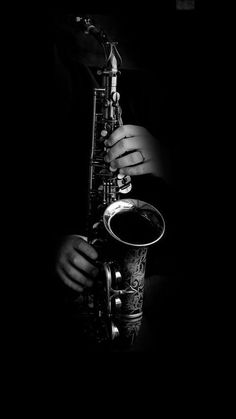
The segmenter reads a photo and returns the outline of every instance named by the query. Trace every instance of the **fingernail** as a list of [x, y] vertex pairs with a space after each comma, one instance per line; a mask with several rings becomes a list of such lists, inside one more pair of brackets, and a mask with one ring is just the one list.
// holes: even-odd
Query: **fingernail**
[[109, 168], [110, 171], [115, 172], [117, 169], [113, 167], [110, 165]]

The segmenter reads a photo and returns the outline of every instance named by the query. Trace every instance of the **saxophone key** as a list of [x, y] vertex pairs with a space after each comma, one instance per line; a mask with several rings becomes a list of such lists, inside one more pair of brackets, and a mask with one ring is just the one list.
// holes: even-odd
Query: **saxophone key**
[[117, 176], [117, 183], [119, 190], [119, 192], [124, 194], [125, 193], [129, 193], [131, 190], [132, 189], [131, 178], [129, 175], [124, 175], [119, 173]]
[[100, 134], [104, 141], [105, 136], [106, 137], [108, 133], [109, 132], [105, 129], [103, 129]]

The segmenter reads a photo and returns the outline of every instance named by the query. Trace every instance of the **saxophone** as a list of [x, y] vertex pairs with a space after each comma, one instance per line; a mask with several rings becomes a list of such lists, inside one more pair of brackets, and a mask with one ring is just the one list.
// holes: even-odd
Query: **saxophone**
[[132, 189], [131, 177], [108, 170], [110, 165], [104, 162], [104, 157], [107, 151], [105, 141], [115, 129], [122, 125], [121, 108], [119, 104], [120, 96], [117, 90], [117, 82], [120, 71], [121, 58], [117, 48], [117, 43], [109, 40], [107, 34], [96, 26], [90, 17], [76, 17], [76, 22], [86, 34], [92, 34], [103, 48], [105, 57], [105, 65], [98, 73], [102, 79], [101, 87], [93, 90], [93, 111], [92, 140], [89, 170], [88, 213], [88, 242], [96, 248], [99, 254], [100, 266], [100, 275], [94, 290], [94, 305], [96, 324], [96, 339], [100, 342], [118, 342], [123, 346], [132, 345], [139, 332], [142, 321], [145, 272], [148, 247], [160, 240], [165, 230], [165, 222], [161, 213], [153, 206], [143, 201], [129, 198], [121, 199], [122, 195], [128, 194]]

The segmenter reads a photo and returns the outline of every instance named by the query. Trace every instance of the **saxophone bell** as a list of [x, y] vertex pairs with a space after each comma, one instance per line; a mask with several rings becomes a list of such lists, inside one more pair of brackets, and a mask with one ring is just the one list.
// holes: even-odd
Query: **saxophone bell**
[[[108, 318], [108, 326], [110, 329], [111, 339], [118, 339], [122, 344], [122, 346], [133, 344], [135, 339], [139, 332], [142, 323], [144, 286], [147, 252], [148, 247], [159, 241], [165, 232], [165, 222], [161, 213], [153, 206], [143, 201], [132, 199], [123, 199], [112, 203], [105, 209], [103, 217], [104, 226], [112, 239], [113, 251], [113, 258], [116, 262], [106, 262], [106, 267], [105, 271], [106, 275], [107, 308], [105, 310], [109, 313]], [[113, 334], [112, 330], [117, 330]]]
[[136, 247], [142, 247], [149, 246], [160, 240], [164, 233], [165, 229], [165, 222], [163, 217], [159, 211], [153, 206], [141, 200], [129, 199], [123, 199], [114, 202], [107, 207], [104, 212], [103, 217], [104, 226], [108, 232], [113, 238], [126, 245]]

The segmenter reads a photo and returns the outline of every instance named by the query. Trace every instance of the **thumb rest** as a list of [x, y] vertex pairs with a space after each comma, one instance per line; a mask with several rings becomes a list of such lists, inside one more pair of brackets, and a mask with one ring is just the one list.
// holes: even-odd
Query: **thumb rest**
[[96, 27], [90, 18], [76, 17], [75, 21], [86, 34], [92, 34], [103, 48], [105, 57], [105, 66], [97, 72], [102, 78], [101, 88], [94, 88], [92, 138], [89, 172], [88, 217], [88, 242], [96, 248], [99, 255], [100, 273], [94, 289], [95, 334], [97, 342], [119, 342], [123, 345], [133, 344], [142, 324], [145, 273], [148, 247], [159, 241], [165, 232], [165, 223], [162, 215], [155, 207], [143, 201], [135, 199], [121, 199], [121, 194], [128, 194], [132, 189], [131, 178], [110, 170], [108, 164], [103, 160], [107, 152], [106, 140], [114, 130], [122, 125], [121, 110], [119, 103], [120, 96], [117, 90], [117, 78], [120, 73], [118, 69], [121, 59], [117, 49], [117, 43], [110, 41], [105, 33]]

